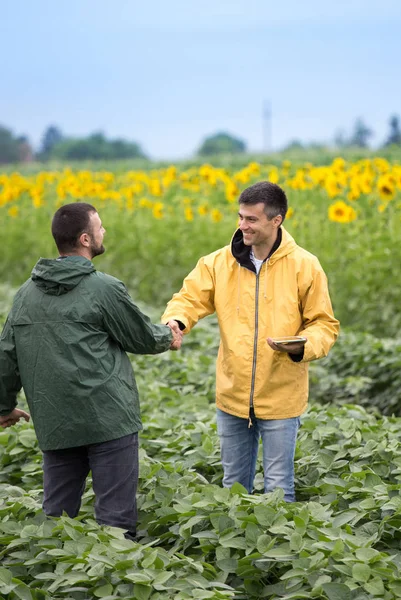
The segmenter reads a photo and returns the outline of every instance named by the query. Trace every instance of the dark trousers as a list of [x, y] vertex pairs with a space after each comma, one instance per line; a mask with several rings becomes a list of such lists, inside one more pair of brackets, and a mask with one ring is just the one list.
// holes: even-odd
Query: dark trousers
[[43, 510], [47, 516], [61, 516], [64, 511], [72, 518], [78, 515], [87, 475], [92, 471], [93, 488], [95, 495], [95, 514], [97, 523], [122, 528], [135, 533], [137, 517], [136, 496], [138, 480], [138, 434], [134, 433], [115, 440], [91, 445], [52, 451], [43, 452], [44, 490]]

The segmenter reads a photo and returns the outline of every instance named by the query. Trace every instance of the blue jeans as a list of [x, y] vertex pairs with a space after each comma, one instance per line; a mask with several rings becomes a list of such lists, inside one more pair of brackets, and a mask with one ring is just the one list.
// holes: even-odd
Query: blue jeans
[[248, 428], [249, 420], [228, 414], [217, 408], [217, 428], [220, 439], [222, 463], [224, 472], [223, 487], [231, 487], [236, 481], [241, 484], [252, 494], [260, 436], [262, 438], [263, 452], [264, 486], [265, 493], [270, 492], [279, 487], [284, 489], [284, 501], [291, 502], [295, 501], [294, 478], [294, 458], [297, 434], [300, 423], [299, 417], [277, 420], [263, 420], [252, 416], [252, 426]]

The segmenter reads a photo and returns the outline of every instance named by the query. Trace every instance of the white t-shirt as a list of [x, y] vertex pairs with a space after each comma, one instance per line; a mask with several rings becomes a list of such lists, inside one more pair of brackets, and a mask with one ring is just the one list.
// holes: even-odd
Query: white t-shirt
[[250, 258], [253, 263], [255, 266], [257, 274], [259, 274], [259, 272], [261, 268], [264, 261], [256, 258], [254, 255], [253, 251], [251, 248], [250, 254]]

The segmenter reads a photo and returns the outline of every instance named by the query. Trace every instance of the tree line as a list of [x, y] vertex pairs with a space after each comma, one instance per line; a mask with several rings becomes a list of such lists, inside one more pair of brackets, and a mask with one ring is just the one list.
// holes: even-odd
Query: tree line
[[57, 126], [51, 125], [44, 132], [38, 151], [34, 152], [26, 136], [17, 137], [6, 127], [0, 126], [0, 163], [29, 162], [33, 160], [44, 162], [52, 160], [71, 160], [106, 159], [104, 160], [139, 158], [146, 158], [145, 154], [138, 143], [120, 139], [107, 139], [103, 133], [94, 133], [84, 138], [74, 138], [65, 136]]
[[[109, 160], [141, 158], [145, 159], [149, 158], [145, 153], [138, 142], [121, 139], [108, 139], [102, 132], [94, 133], [86, 137], [76, 138], [65, 136], [58, 126], [52, 125], [45, 130], [38, 151], [34, 151], [27, 136], [17, 136], [8, 128], [0, 125], [0, 164], [24, 163], [33, 161], [46, 162], [51, 160], [66, 161], [94, 160], [98, 159]], [[207, 137], [203, 140], [196, 152], [198, 157], [206, 157], [218, 154], [237, 154], [247, 152], [247, 145], [244, 141], [226, 132], [220, 132]], [[343, 132], [338, 132], [330, 146], [341, 149], [351, 147], [368, 148], [374, 133], [362, 119], [357, 119], [351, 132], [348, 136]], [[401, 133], [400, 118], [396, 115], [392, 115], [389, 120], [389, 130], [382, 147], [395, 146], [401, 146]], [[310, 143], [306, 144], [299, 140], [293, 140], [284, 149], [304, 149], [312, 147], [329, 147], [326, 143]]]

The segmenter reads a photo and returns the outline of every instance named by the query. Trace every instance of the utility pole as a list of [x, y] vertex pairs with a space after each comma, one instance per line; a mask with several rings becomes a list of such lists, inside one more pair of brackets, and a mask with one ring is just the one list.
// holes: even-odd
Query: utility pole
[[263, 125], [263, 149], [265, 153], [271, 152], [272, 148], [272, 111], [271, 100], [264, 100], [263, 107], [262, 117]]

